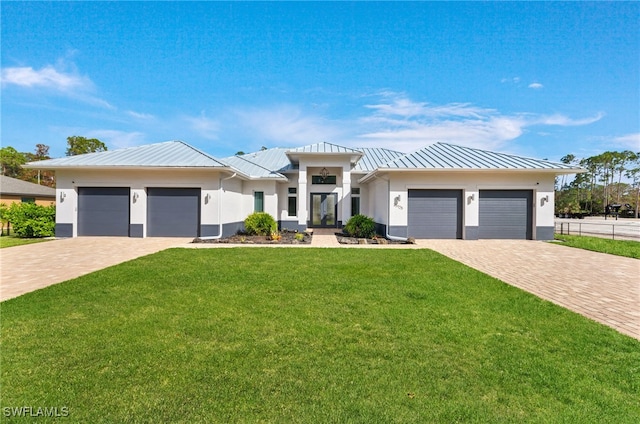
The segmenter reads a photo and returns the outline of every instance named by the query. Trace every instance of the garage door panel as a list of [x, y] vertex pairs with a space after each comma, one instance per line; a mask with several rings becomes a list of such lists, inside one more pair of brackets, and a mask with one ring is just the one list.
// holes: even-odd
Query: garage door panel
[[199, 235], [200, 212], [200, 189], [190, 188], [147, 188], [147, 235], [159, 237], [195, 237]]
[[129, 236], [129, 223], [130, 219], [129, 202], [130, 189], [121, 187], [80, 187], [78, 190], [78, 236]]
[[417, 238], [446, 239], [462, 238], [462, 192], [459, 190], [409, 190], [408, 197], [408, 232], [409, 236]]
[[490, 239], [532, 239], [532, 190], [481, 190], [479, 196], [480, 201], [479, 206], [479, 238]]

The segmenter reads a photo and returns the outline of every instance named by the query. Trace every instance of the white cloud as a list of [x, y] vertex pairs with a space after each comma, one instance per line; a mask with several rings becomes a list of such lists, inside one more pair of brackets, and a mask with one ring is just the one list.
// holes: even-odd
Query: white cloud
[[606, 115], [602, 112], [598, 112], [597, 114], [591, 117], [584, 118], [580, 119], [573, 119], [561, 114], [556, 114], [548, 116], [542, 116], [532, 122], [532, 124], [554, 125], [559, 126], [578, 126], [587, 125], [598, 121]]
[[1, 80], [3, 85], [16, 85], [24, 87], [42, 87], [49, 88], [61, 91], [67, 91], [75, 89], [89, 88], [93, 85], [87, 77], [78, 75], [74, 73], [68, 73], [60, 72], [52, 66], [47, 66], [37, 71], [31, 67], [15, 67], [3, 68], [1, 74]]
[[337, 142], [342, 138], [344, 131], [339, 124], [316, 115], [307, 115], [298, 107], [290, 105], [278, 105], [278, 106], [262, 109], [235, 110], [236, 115], [240, 118], [242, 126], [251, 131], [253, 136], [272, 142], [279, 146], [311, 144], [323, 141]]
[[535, 82], [530, 84], [529, 83], [528, 88], [539, 90], [537, 89], [542, 89], [544, 87], [541, 83]]
[[76, 100], [102, 108], [115, 110], [116, 108], [108, 102], [94, 95], [95, 88], [94, 84], [89, 77], [81, 75], [77, 72], [75, 64], [61, 59], [56, 66], [48, 65], [40, 69], [35, 69], [32, 67], [11, 67], [3, 68], [0, 73], [0, 80], [3, 87], [11, 85], [22, 87], [28, 89], [37, 89], [50, 90]]
[[625, 135], [612, 138], [612, 142], [622, 147], [630, 149], [634, 151], [640, 150], [640, 133], [634, 133]]
[[155, 116], [151, 114], [141, 113], [140, 113], [133, 111], [127, 111], [126, 114], [136, 119], [143, 120], [151, 120], [155, 119]]
[[195, 132], [202, 137], [210, 140], [214, 140], [218, 139], [218, 135], [220, 128], [220, 123], [216, 120], [205, 116], [205, 112], [203, 111], [200, 116], [194, 117], [184, 117], [184, 120], [190, 125], [190, 129]]
[[501, 79], [501, 83], [509, 83], [518, 84], [520, 81], [520, 77], [515, 76], [517, 77], [503, 78]]
[[441, 105], [434, 105], [424, 102], [413, 102], [402, 93], [394, 95], [388, 92], [383, 94], [380, 102], [363, 106], [374, 113], [361, 117], [358, 123], [359, 132], [356, 136], [364, 146], [388, 147], [403, 151], [412, 151], [434, 142], [441, 141], [488, 149], [497, 149], [522, 135], [530, 126], [537, 125], [572, 126], [588, 125], [601, 119], [605, 114], [599, 113], [589, 118], [575, 119], [559, 114], [544, 116], [523, 113], [501, 114], [498, 110], [476, 106], [468, 103], [452, 103]]
[[100, 129], [98, 130], [91, 130], [86, 133], [85, 137], [90, 138], [96, 138], [105, 143], [110, 150], [136, 146], [146, 143], [145, 134], [136, 131], [132, 132], [128, 132], [115, 130]]

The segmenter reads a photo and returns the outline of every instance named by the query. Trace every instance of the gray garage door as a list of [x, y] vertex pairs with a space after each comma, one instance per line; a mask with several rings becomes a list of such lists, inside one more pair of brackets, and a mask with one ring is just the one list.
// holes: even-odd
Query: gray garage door
[[121, 187], [80, 187], [78, 190], [78, 236], [129, 236], [129, 199], [130, 189]]
[[416, 238], [445, 239], [451, 239], [462, 238], [462, 190], [420, 190], [416, 189], [408, 191], [408, 236]]
[[479, 194], [479, 238], [484, 239], [532, 239], [532, 190], [481, 190]]
[[148, 199], [147, 210], [147, 236], [166, 237], [195, 237], [199, 235], [200, 210], [200, 189], [184, 188], [147, 188]]

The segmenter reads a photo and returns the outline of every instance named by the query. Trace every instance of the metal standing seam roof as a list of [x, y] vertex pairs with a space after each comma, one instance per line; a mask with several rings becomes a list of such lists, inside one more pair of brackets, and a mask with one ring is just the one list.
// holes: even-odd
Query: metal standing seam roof
[[[284, 148], [272, 148], [263, 150], [238, 156], [245, 160], [263, 168], [276, 172], [284, 172], [293, 169], [291, 162], [286, 153], [288, 149]], [[229, 158], [224, 158], [223, 161], [228, 161]]]
[[29, 163], [25, 166], [31, 168], [48, 169], [82, 167], [166, 167], [179, 168], [184, 167], [193, 168], [228, 167], [230, 166], [182, 141], [170, 141], [166, 142], [127, 148], [110, 151], [92, 153]]
[[24, 195], [50, 197], [55, 198], [56, 194], [56, 190], [52, 188], [5, 176], [0, 175], [0, 193], [7, 195]]
[[226, 163], [230, 164], [233, 168], [238, 170], [252, 178], [257, 178], [281, 179], [286, 180], [287, 178], [283, 175], [275, 171], [270, 170], [246, 159], [242, 156], [233, 156], [223, 159]]
[[356, 172], [370, 172], [387, 163], [393, 160], [405, 155], [405, 153], [383, 148], [359, 148], [356, 150], [363, 152], [363, 156], [357, 163], [353, 170]]
[[345, 147], [325, 142], [320, 142], [322, 143], [318, 143], [300, 147], [298, 148], [288, 149], [286, 153], [313, 153], [346, 154], [352, 154], [361, 155], [364, 153], [358, 150]]
[[582, 168], [565, 164], [513, 155], [482, 150], [439, 142], [415, 152], [401, 156], [382, 165], [378, 168], [391, 169], [452, 169], [475, 170], [488, 169], [492, 170], [507, 169], [548, 170], [560, 171], [581, 172]]

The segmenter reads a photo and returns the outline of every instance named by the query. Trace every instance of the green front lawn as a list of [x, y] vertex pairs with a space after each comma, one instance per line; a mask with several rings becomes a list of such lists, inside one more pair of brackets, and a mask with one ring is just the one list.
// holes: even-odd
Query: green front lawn
[[227, 249], [171, 249], [1, 303], [1, 407], [68, 407], [70, 422], [321, 422], [402, 423], [499, 422], [640, 423], [640, 342], [428, 250], [235, 248]]
[[616, 240], [585, 236], [565, 235], [555, 234], [555, 239], [563, 241], [562, 245], [594, 251], [604, 253], [633, 258], [640, 259], [640, 242], [627, 240]]
[[7, 236], [5, 235], [0, 237], [0, 248], [4, 248], [22, 245], [27, 244], [31, 244], [51, 240], [46, 238], [22, 238], [11, 236]]

